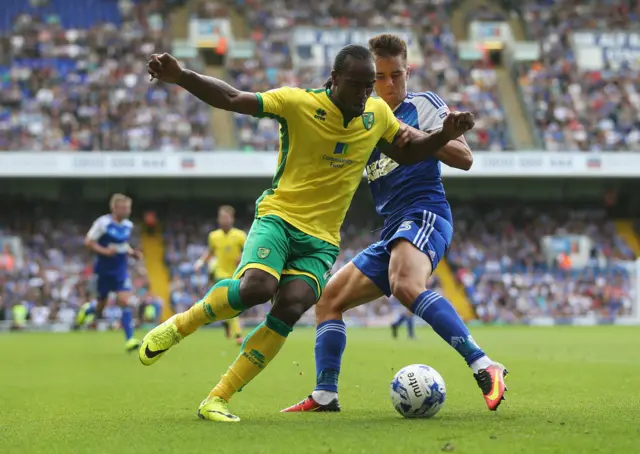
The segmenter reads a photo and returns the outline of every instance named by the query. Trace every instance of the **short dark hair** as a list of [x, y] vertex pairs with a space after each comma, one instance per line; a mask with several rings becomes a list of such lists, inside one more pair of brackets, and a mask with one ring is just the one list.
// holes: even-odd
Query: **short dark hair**
[[[339, 51], [334, 60], [332, 70], [337, 72], [341, 72], [345, 69], [347, 58], [351, 57], [358, 60], [374, 59], [369, 49], [361, 45], [355, 45], [351, 44], [344, 47]], [[332, 79], [331, 78], [325, 83], [324, 87], [328, 89], [332, 87]]]
[[397, 35], [389, 34], [380, 34], [370, 39], [369, 42], [370, 51], [374, 56], [383, 58], [401, 56], [406, 63], [407, 59], [407, 45], [405, 41]]

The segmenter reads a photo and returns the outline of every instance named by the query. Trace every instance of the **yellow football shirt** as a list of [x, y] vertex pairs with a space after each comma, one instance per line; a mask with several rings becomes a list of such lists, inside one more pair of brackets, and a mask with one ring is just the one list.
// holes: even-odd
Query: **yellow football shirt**
[[342, 113], [329, 97], [329, 91], [325, 89], [312, 90], [284, 87], [257, 94], [260, 105], [259, 117], [269, 117], [279, 121], [281, 136], [277, 170], [272, 185], [257, 201], [255, 214], [259, 217], [271, 214], [278, 216], [303, 232], [338, 246], [340, 242], [340, 228], [355, 192], [362, 178], [365, 166], [373, 150], [380, 140], [392, 142], [400, 126], [392, 111], [382, 99], [370, 97], [367, 101], [364, 114], [345, 124]]
[[210, 252], [214, 254], [217, 259], [212, 271], [216, 279], [224, 279], [232, 277], [238, 265], [246, 239], [246, 233], [238, 228], [233, 228], [226, 232], [220, 229], [210, 232], [208, 239], [209, 248]]

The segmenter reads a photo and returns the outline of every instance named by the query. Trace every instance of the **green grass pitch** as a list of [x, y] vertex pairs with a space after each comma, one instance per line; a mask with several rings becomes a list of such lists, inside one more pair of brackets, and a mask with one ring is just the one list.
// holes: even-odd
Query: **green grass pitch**
[[[231, 409], [243, 419], [239, 424], [216, 424], [196, 418], [197, 406], [237, 354], [237, 346], [223, 338], [222, 329], [204, 329], [179, 345], [154, 366], [142, 367], [135, 354], [124, 354], [122, 334], [86, 332], [63, 334], [20, 333], [0, 335], [0, 453], [177, 453], [181, 452], [242, 453], [422, 453], [452, 451], [459, 453], [640, 453], [640, 329], [632, 327], [478, 327], [472, 331], [477, 342], [494, 358], [509, 367], [507, 400], [495, 414], [487, 411], [477, 386], [464, 362], [429, 329], [419, 329], [417, 341], [392, 340], [387, 329], [351, 329], [340, 382], [342, 414], [279, 414], [279, 410], [305, 397], [314, 386], [313, 329], [296, 329], [277, 359], [232, 401]], [[388, 388], [395, 371], [411, 363], [426, 363], [436, 368], [445, 378], [448, 392], [444, 409], [431, 420], [403, 420], [391, 406]]]

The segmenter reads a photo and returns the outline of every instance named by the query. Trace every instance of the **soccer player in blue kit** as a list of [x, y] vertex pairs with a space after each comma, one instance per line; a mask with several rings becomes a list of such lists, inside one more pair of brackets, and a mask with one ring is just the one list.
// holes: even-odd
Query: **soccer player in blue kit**
[[[368, 180], [377, 212], [385, 219], [381, 240], [365, 249], [331, 278], [316, 308], [317, 327], [315, 352], [316, 364], [316, 388], [309, 397], [282, 412], [340, 411], [338, 400], [338, 379], [342, 357], [346, 344], [346, 327], [341, 316], [347, 310], [386, 295], [394, 295], [407, 309], [427, 322], [435, 332], [457, 351], [471, 368], [489, 409], [495, 411], [504, 398], [506, 369], [500, 364], [491, 360], [475, 342], [451, 303], [439, 294], [426, 288], [427, 280], [449, 247], [453, 234], [452, 217], [441, 180], [440, 162], [468, 171], [472, 163], [472, 155], [463, 137], [448, 143], [430, 160], [402, 167], [376, 149], [371, 156], [367, 166]], [[368, 41], [376, 60], [376, 93], [389, 104], [397, 118], [408, 125], [426, 132], [439, 130], [449, 110], [441, 98], [432, 92], [408, 93], [406, 87], [408, 75], [406, 42], [395, 35], [383, 34]]]
[[116, 301], [122, 310], [121, 324], [125, 334], [125, 350], [134, 351], [138, 349], [140, 345], [139, 341], [133, 337], [134, 331], [133, 312], [129, 304], [132, 287], [127, 268], [129, 255], [139, 260], [142, 256], [141, 252], [132, 248], [129, 243], [134, 224], [128, 218], [131, 212], [131, 198], [121, 194], [114, 194], [111, 198], [110, 203], [111, 213], [99, 217], [93, 224], [86, 236], [85, 245], [96, 254], [94, 270], [97, 280], [97, 304], [86, 303], [81, 307], [76, 320], [77, 325], [83, 324], [91, 314], [100, 319], [109, 296], [112, 292], [116, 294]]

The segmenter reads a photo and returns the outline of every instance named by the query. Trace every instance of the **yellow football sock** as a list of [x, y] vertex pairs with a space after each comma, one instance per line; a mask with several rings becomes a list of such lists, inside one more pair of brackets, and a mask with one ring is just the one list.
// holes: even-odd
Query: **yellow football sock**
[[238, 317], [233, 318], [228, 320], [229, 326], [230, 331], [233, 336], [233, 337], [238, 338], [242, 336], [242, 332], [240, 320]]
[[209, 397], [217, 396], [229, 401], [233, 395], [241, 389], [261, 372], [278, 353], [284, 344], [286, 339], [292, 328], [269, 314], [265, 322], [258, 326], [246, 339], [237, 358], [210, 393]]
[[205, 297], [188, 310], [177, 315], [176, 320], [176, 325], [181, 335], [186, 336], [190, 335], [203, 325], [215, 321], [231, 319], [241, 313], [245, 308], [241, 300], [239, 291], [240, 281], [228, 279], [219, 282], [214, 286], [210, 290]]

